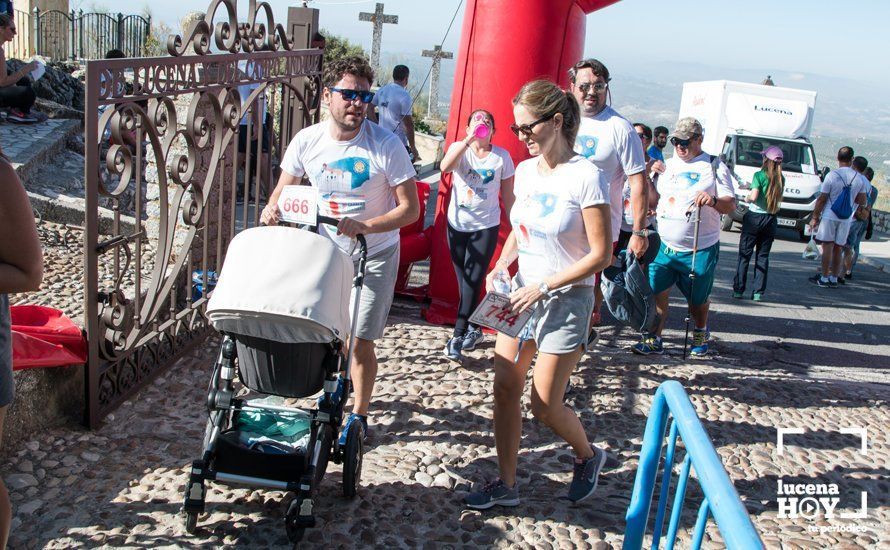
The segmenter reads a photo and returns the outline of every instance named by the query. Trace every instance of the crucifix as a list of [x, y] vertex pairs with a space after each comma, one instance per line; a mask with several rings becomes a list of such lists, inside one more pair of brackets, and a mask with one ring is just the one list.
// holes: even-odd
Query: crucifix
[[453, 59], [453, 52], [443, 51], [441, 45], [436, 45], [433, 50], [422, 50], [423, 57], [432, 57], [432, 66], [428, 107], [427, 118], [434, 120], [438, 120], [439, 116], [438, 111], [438, 96], [441, 59]]
[[382, 34], [383, 24], [398, 24], [398, 15], [388, 15], [383, 13], [384, 7], [384, 3], [376, 3], [375, 11], [372, 13], [364, 12], [360, 12], [359, 17], [360, 21], [368, 21], [372, 22], [373, 26], [372, 49], [370, 63], [375, 72], [375, 76], [379, 71], [379, 59]]

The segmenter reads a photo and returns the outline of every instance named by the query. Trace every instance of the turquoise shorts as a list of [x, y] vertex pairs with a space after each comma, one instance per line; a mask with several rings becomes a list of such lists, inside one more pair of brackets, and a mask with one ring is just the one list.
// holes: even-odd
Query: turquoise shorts
[[692, 252], [683, 252], [674, 250], [662, 242], [658, 254], [649, 266], [649, 282], [655, 295], [661, 293], [676, 285], [691, 305], [701, 305], [707, 302], [713, 285], [717, 262], [719, 257], [719, 243], [705, 249], [699, 250], [696, 254], [695, 278], [693, 286], [689, 276], [692, 270]]

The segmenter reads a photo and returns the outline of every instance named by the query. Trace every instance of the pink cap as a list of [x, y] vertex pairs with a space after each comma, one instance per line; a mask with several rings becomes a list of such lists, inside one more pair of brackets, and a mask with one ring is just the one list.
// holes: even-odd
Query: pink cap
[[781, 162], [784, 157], [783, 151], [779, 147], [775, 146], [770, 146], [762, 153], [763, 157], [768, 159], [772, 161], [776, 161]]

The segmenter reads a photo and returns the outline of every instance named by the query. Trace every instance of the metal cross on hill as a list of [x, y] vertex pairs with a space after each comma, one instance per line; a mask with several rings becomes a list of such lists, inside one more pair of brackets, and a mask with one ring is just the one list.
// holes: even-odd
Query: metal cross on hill
[[369, 21], [373, 23], [372, 49], [370, 63], [375, 72], [375, 77], [379, 71], [379, 59], [383, 24], [398, 24], [398, 16], [384, 14], [384, 3], [376, 3], [375, 11], [372, 13], [364, 12], [360, 12], [359, 17], [360, 21]]
[[439, 82], [441, 63], [442, 59], [453, 59], [453, 52], [443, 51], [440, 45], [436, 45], [433, 50], [422, 50], [422, 56], [432, 58], [432, 66], [428, 107], [427, 118], [435, 120], [439, 119], [438, 108], [438, 100]]

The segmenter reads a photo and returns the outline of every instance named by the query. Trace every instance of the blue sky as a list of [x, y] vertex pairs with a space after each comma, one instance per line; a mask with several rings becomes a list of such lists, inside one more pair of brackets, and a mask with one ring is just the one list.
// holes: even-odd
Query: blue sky
[[[714, 66], [761, 70], [765, 73], [782, 74], [787, 85], [807, 73], [850, 79], [886, 86], [890, 85], [890, 57], [888, 50], [887, 26], [890, 19], [890, 0], [857, 0], [842, 2], [823, 0], [749, 0], [742, 2], [723, 0], [623, 0], [589, 16], [585, 52], [600, 58], [615, 72], [626, 72], [655, 63], [697, 63]], [[419, 52], [440, 40], [460, 0], [384, 0], [386, 13], [399, 15], [400, 24], [384, 26], [383, 52]], [[321, 9], [321, 26], [369, 47], [371, 38], [371, 24], [357, 21], [359, 11], [373, 11], [376, 0], [317, 0], [309, 4]], [[172, 24], [188, 11], [204, 11], [210, 3], [206, 0], [153, 0], [149, 3], [154, 16]], [[456, 51], [462, 20], [462, 7], [444, 48]], [[277, 19], [285, 20], [287, 6], [298, 4], [296, 0], [271, 0]], [[120, 0], [98, 1], [92, 3], [116, 9]], [[239, 7], [245, 9], [248, 1], [241, 0]], [[92, 2], [82, 1], [82, 6], [87, 9]], [[136, 7], [139, 1], [127, 4]]]

